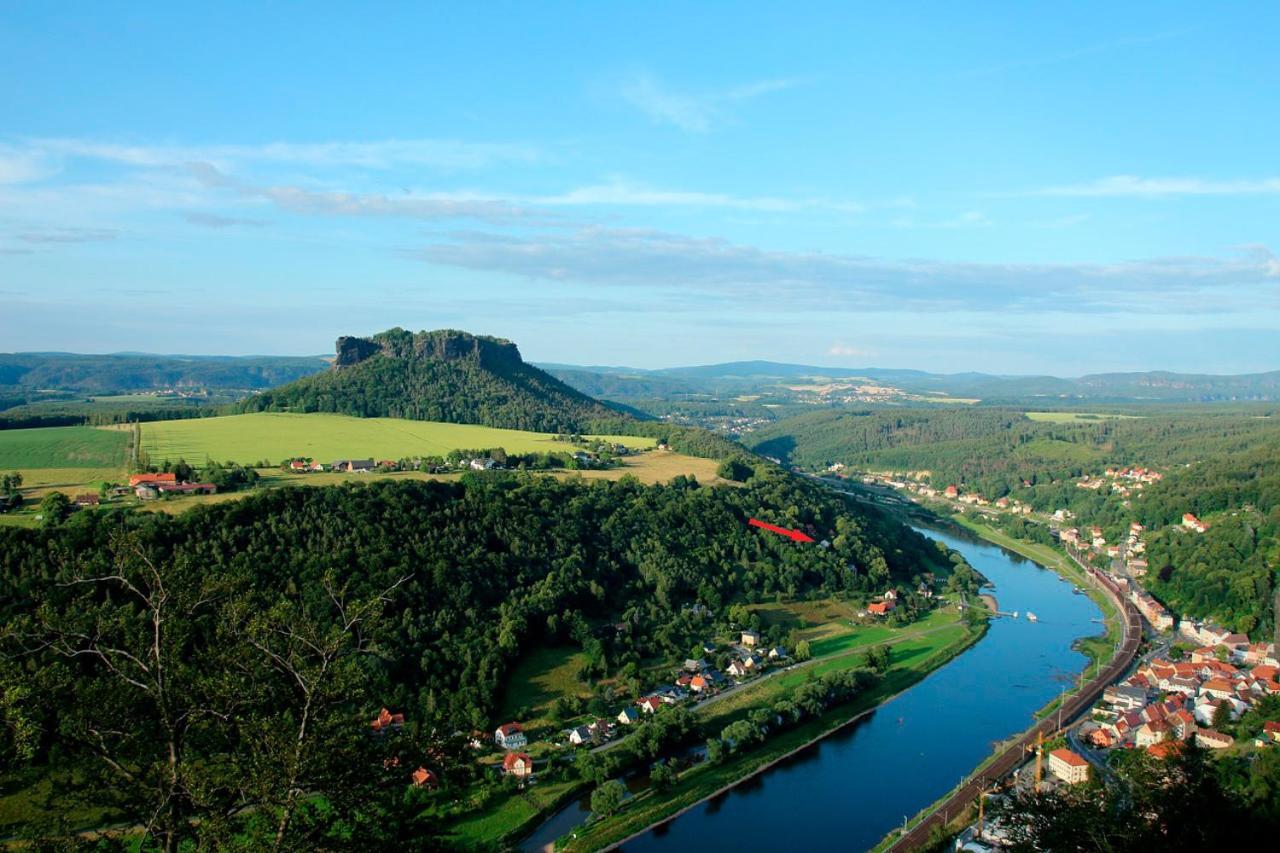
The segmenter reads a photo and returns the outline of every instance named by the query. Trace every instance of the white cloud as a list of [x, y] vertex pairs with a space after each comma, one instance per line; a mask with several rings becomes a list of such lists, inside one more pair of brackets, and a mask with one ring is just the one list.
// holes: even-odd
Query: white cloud
[[15, 235], [16, 239], [30, 244], [50, 244], [95, 242], [112, 240], [119, 236], [120, 232], [115, 229], [79, 227], [59, 227], [57, 228], [34, 229], [20, 232]]
[[830, 346], [827, 351], [827, 355], [841, 357], [867, 357], [874, 354], [870, 351], [862, 348], [840, 343], [837, 343]]
[[277, 142], [254, 145], [135, 144], [67, 138], [35, 138], [27, 140], [28, 148], [52, 156], [93, 159], [145, 167], [178, 166], [192, 162], [211, 162], [225, 168], [238, 163], [272, 163], [322, 167], [351, 166], [372, 169], [388, 169], [403, 165], [433, 167], [445, 169], [474, 169], [500, 162], [533, 162], [540, 158], [539, 150], [525, 145], [465, 142], [456, 140], [427, 139], [308, 143]]
[[40, 151], [28, 149], [22, 149], [0, 144], [0, 184], [9, 184], [26, 183], [44, 178], [56, 171]]
[[1269, 194], [1280, 193], [1280, 178], [1268, 178], [1233, 180], [1219, 180], [1183, 177], [1143, 177], [1132, 175], [1117, 175], [1082, 183], [1047, 187], [1033, 191], [1033, 195], [1077, 197], [1147, 197]]
[[717, 120], [723, 117], [725, 105], [745, 101], [793, 87], [800, 82], [793, 77], [758, 81], [726, 90], [699, 93], [679, 92], [664, 87], [649, 74], [637, 74], [623, 84], [620, 91], [623, 98], [657, 123], [670, 124], [686, 131], [698, 133], [707, 132]]
[[431, 263], [550, 281], [597, 286], [664, 288], [693, 299], [733, 297], [744, 300], [761, 299], [786, 310], [871, 312], [914, 309], [998, 311], [1052, 310], [1208, 314], [1244, 310], [1280, 310], [1280, 291], [1275, 282], [1277, 259], [1269, 250], [1257, 246], [1228, 257], [1161, 258], [1111, 263], [1007, 264], [881, 258], [827, 253], [768, 250], [712, 238], [696, 238], [650, 230], [592, 227], [551, 232], [532, 237], [491, 233], [459, 233], [421, 249], [417, 256]]
[[817, 198], [791, 198], [764, 196], [739, 196], [721, 193], [653, 188], [614, 178], [609, 182], [577, 188], [560, 194], [525, 198], [526, 202], [551, 206], [589, 205], [618, 206], [656, 206], [669, 207], [684, 206], [774, 212], [792, 212], [810, 209], [817, 209], [851, 213], [864, 212], [865, 206], [857, 202], [839, 201]]

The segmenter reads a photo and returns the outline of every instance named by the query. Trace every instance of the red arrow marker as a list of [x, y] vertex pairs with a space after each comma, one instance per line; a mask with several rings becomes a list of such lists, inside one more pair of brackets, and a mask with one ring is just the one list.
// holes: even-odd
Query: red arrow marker
[[800, 531], [781, 527], [764, 522], [755, 518], [749, 518], [749, 525], [763, 529], [786, 537], [796, 542], [814, 542], [815, 540], [806, 534]]

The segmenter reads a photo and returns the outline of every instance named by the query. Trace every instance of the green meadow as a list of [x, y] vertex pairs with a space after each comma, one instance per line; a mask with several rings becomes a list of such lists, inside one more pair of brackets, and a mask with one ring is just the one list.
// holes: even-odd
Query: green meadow
[[[383, 418], [361, 418], [330, 414], [255, 413], [231, 416], [151, 422], [142, 425], [142, 446], [152, 464], [183, 459], [198, 465], [208, 459], [249, 464], [264, 460], [274, 465], [292, 457], [309, 457], [325, 463], [344, 458], [398, 459], [415, 456], [443, 455], [454, 449], [487, 449], [500, 447], [512, 454], [572, 450], [572, 446], [555, 440], [553, 435], [480, 426]], [[639, 450], [654, 447], [653, 439], [610, 435], [607, 439]]]
[[121, 469], [125, 464], [129, 437], [125, 431], [80, 426], [0, 430], [0, 471], [39, 469]]

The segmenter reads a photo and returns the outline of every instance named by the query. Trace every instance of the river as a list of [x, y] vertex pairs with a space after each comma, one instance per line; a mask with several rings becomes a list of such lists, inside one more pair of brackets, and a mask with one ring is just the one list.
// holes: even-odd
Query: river
[[[1018, 611], [1023, 619], [997, 618], [979, 643], [875, 711], [759, 775], [625, 844], [625, 851], [696, 849], [703, 851], [754, 849], [864, 850], [877, 844], [885, 834], [943, 795], [990, 754], [995, 744], [1031, 726], [1034, 712], [1048, 703], [1079, 673], [1088, 659], [1070, 647], [1078, 638], [1102, 633], [1099, 608], [1086, 596], [1072, 594], [1072, 585], [1037, 564], [960, 531], [920, 530], [957, 550], [990, 581], [1002, 611]], [[585, 797], [552, 816], [521, 847], [535, 851], [579, 825], [587, 816]], [[1027, 610], [1037, 614], [1038, 623], [1025, 620]]]

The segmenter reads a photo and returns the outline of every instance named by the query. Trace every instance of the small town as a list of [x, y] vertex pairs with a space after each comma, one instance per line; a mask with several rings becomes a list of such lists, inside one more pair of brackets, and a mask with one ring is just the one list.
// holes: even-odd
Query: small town
[[[1090, 712], [1061, 729], [1058, 737], [1040, 747], [1014, 775], [1013, 784], [1045, 791], [1059, 785], [1077, 785], [1108, 773], [1109, 754], [1121, 750], [1142, 750], [1161, 760], [1174, 755], [1189, 742], [1204, 750], [1243, 752], [1280, 748], [1280, 663], [1275, 642], [1252, 642], [1247, 635], [1206, 621], [1175, 615], [1141, 585], [1148, 572], [1144, 525], [1131, 521], [1120, 540], [1111, 543], [1098, 525], [1070, 526], [1075, 514], [1064, 508], [1037, 514], [1029, 504], [1004, 495], [993, 500], [953, 483], [939, 489], [928, 484], [927, 472], [866, 473], [860, 481], [959, 509], [969, 507], [988, 517], [1011, 516], [1034, 517], [1048, 525], [1055, 542], [1115, 594], [1131, 602], [1142, 615], [1146, 650], [1126, 676], [1107, 687]], [[1117, 495], [1124, 507], [1149, 484], [1161, 481], [1162, 473], [1136, 465], [1081, 477], [1075, 486]], [[958, 836], [956, 850], [984, 851], [1000, 849], [1009, 840], [998, 821], [980, 821]], [[1184, 535], [1204, 534], [1210, 526], [1192, 512], [1183, 513], [1179, 526]], [[834, 463], [827, 472], [844, 478], [845, 465]]]

